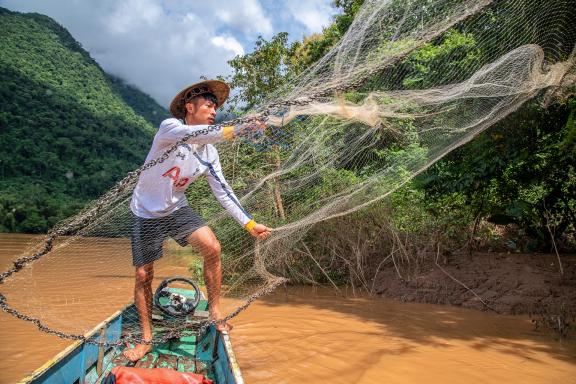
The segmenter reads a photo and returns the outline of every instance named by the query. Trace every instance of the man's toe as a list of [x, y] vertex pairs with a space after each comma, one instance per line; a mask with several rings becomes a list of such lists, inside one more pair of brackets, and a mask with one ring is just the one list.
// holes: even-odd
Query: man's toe
[[222, 331], [227, 331], [227, 332], [232, 330], [233, 326], [230, 324], [226, 322], [222, 322], [224, 323], [219, 323], [217, 326], [217, 330]]

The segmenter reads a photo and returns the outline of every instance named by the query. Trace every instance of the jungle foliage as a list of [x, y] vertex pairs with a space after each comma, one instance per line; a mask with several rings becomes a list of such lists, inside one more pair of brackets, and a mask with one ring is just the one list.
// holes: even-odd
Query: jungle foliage
[[[478, 246], [509, 251], [552, 251], [552, 241], [563, 251], [574, 251], [576, 247], [575, 229], [576, 217], [576, 174], [574, 113], [576, 101], [573, 97], [545, 107], [537, 100], [530, 102], [468, 143], [449, 154], [392, 196], [385, 208], [380, 204], [347, 220], [346, 228], [366, 228], [366, 217], [381, 217], [383, 208], [391, 221], [386, 223], [405, 235], [418, 234], [419, 238], [434, 237], [447, 249]], [[287, 33], [281, 33], [268, 40], [259, 38], [252, 52], [229, 61], [234, 73], [227, 79], [238, 92], [235, 101], [238, 110], [248, 109], [273, 93], [325, 54], [345, 34], [363, 0], [337, 0], [333, 2], [340, 12], [322, 33], [306, 37], [301, 41], [290, 43]], [[452, 29], [440, 37], [416, 50], [397, 66], [405, 75], [401, 88], [416, 89], [429, 87], [432, 77], [437, 82], [443, 73], [461, 73], [463, 79], [479, 68], [480, 59], [489, 49], [478, 41], [499, 41], [490, 26], [505, 22], [505, 8], [502, 15], [489, 12], [479, 17], [483, 30], [472, 30], [465, 25], [458, 29]], [[363, 177], [351, 164], [342, 163], [327, 172], [321, 183], [306, 196], [300, 196], [304, 201], [322, 198], [322, 187], [329, 191], [333, 181]], [[330, 235], [332, 227], [341, 227], [341, 222], [327, 223], [314, 229], [308, 237], [309, 244], [323, 243]], [[383, 147], [374, 148], [374, 164], [362, 164], [366, 168], [382, 166], [378, 162], [395, 149]], [[266, 220], [279, 222], [277, 215], [272, 210]], [[322, 245], [316, 254], [329, 251]], [[297, 214], [297, 210], [288, 209], [287, 215]], [[396, 154], [410, 156], [410, 151], [400, 152]], [[346, 97], [352, 101], [356, 95], [351, 94]], [[373, 233], [380, 232], [377, 224]]]

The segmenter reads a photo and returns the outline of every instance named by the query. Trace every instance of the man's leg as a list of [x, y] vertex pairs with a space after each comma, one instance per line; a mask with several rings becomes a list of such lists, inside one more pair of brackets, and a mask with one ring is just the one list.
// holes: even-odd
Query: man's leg
[[[222, 276], [221, 269], [221, 249], [220, 244], [212, 230], [207, 226], [203, 226], [189, 235], [187, 238], [188, 243], [199, 251], [204, 259], [204, 277], [208, 295], [209, 311], [212, 319], [219, 320], [223, 318], [220, 302]], [[229, 330], [233, 327], [226, 323], [221, 323], [216, 327], [220, 330]]]
[[[134, 300], [140, 320], [142, 333], [142, 339], [145, 341], [152, 341], [152, 335], [151, 314], [152, 310], [152, 282], [154, 273], [153, 262], [135, 268], [135, 281]], [[147, 354], [152, 348], [151, 344], [137, 344], [135, 347], [124, 350], [124, 356], [132, 361], [137, 361]]]

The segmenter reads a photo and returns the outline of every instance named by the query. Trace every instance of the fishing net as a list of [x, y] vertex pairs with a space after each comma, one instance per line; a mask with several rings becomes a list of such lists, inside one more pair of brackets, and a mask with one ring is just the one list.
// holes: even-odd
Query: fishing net
[[[206, 219], [222, 246], [223, 304], [226, 315], [232, 317], [256, 299], [297, 275], [297, 264], [319, 264], [305, 242], [310, 230], [331, 220], [365, 208], [385, 198], [455, 148], [467, 142], [532, 98], [546, 100], [574, 92], [574, 81], [576, 4], [570, 0], [545, 2], [533, 0], [475, 1], [452, 0], [386, 1], [365, 1], [346, 34], [322, 59], [283, 86], [244, 117], [223, 124], [238, 124], [254, 118], [266, 119], [269, 129], [217, 144], [226, 177], [244, 207], [258, 221], [274, 229], [266, 241], [256, 241], [220, 207], [205, 181], [195, 182], [187, 191], [190, 206]], [[165, 159], [178, 154], [176, 145], [159, 158], [145, 164], [75, 216], [57, 225], [46, 237], [32, 244], [15, 266], [3, 274], [3, 309], [34, 322], [42, 329], [77, 338], [133, 299], [134, 274], [130, 241], [132, 222], [129, 199], [141, 173], [162, 165]], [[194, 276], [202, 286], [202, 260], [193, 248], [181, 248], [168, 238], [164, 244], [164, 257], [155, 263], [155, 282], [172, 275]], [[137, 316], [123, 321], [134, 323], [133, 340], [140, 338]], [[318, 266], [329, 280], [331, 273], [329, 264]], [[167, 335], [158, 332], [153, 341], [160, 342]]]

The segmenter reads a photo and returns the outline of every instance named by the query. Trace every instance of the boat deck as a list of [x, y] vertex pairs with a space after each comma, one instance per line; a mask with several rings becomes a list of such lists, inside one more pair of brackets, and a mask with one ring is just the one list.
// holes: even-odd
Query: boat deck
[[[200, 338], [195, 330], [186, 330], [180, 338], [174, 338], [162, 343], [153, 345], [152, 351], [135, 363], [125, 358], [122, 353], [126, 346], [114, 348], [109, 351], [109, 356], [104, 356], [104, 363], [105, 369], [101, 370], [98, 378], [104, 378], [110, 370], [117, 366], [124, 366], [142, 368], [167, 368], [182, 372], [197, 373], [202, 374], [210, 379], [215, 380], [214, 361], [217, 357], [217, 346], [218, 340], [216, 332], [210, 330]], [[153, 315], [153, 330], [155, 336], [161, 336], [168, 328], [166, 323], [168, 320], [160, 313], [155, 311]], [[204, 300], [196, 309], [193, 319], [186, 320], [191, 326], [208, 317], [207, 304]], [[132, 329], [125, 325], [122, 330], [123, 334], [132, 333]], [[132, 317], [131, 313], [136, 308], [128, 308], [125, 314], [126, 317]], [[94, 381], [86, 380], [86, 382], [98, 382]]]
[[[183, 372], [191, 372], [205, 374], [209, 377], [214, 375], [211, 368], [212, 364], [213, 356], [206, 356], [202, 359], [197, 353], [198, 349], [198, 336], [193, 332], [187, 332], [178, 339], [172, 339], [158, 345], [154, 345], [152, 350], [143, 358], [134, 364], [126, 359], [122, 353], [124, 346], [119, 350], [116, 357], [112, 361], [110, 369], [115, 366], [131, 366], [141, 368], [168, 368]], [[205, 340], [204, 344], [209, 341]]]

